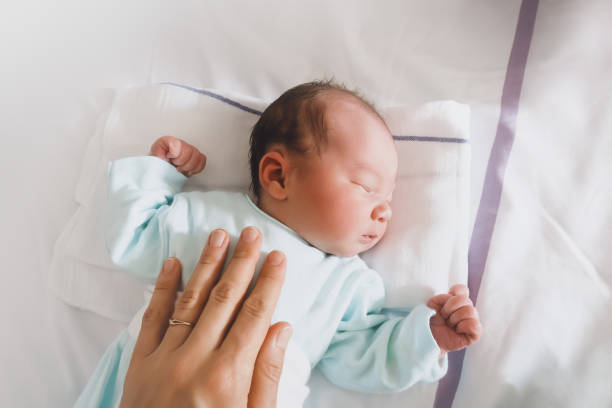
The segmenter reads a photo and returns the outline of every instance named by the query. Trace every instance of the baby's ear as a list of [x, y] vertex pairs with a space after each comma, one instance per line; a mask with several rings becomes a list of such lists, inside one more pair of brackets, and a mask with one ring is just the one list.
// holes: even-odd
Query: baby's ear
[[286, 157], [282, 152], [276, 151], [270, 151], [263, 156], [259, 163], [259, 181], [262, 188], [264, 190], [273, 198], [279, 200], [284, 200], [287, 198], [286, 183], [286, 179], [288, 164]]

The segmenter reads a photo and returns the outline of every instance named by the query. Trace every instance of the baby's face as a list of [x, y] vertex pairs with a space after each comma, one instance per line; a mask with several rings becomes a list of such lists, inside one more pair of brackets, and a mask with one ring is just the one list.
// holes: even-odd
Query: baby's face
[[290, 200], [293, 216], [292, 228], [310, 243], [325, 252], [340, 256], [353, 256], [374, 246], [384, 236], [391, 214], [390, 203], [396, 180], [398, 161], [394, 142], [385, 125], [373, 114], [352, 98], [342, 97], [331, 97], [326, 106], [327, 144], [321, 147], [321, 154], [309, 153], [298, 159], [298, 169], [292, 177]]

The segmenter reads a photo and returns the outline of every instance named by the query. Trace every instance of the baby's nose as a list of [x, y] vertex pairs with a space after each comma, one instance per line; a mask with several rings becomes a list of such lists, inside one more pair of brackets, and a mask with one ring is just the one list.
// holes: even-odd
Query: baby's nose
[[383, 222], [389, 221], [392, 215], [392, 211], [390, 206], [388, 202], [385, 202], [375, 207], [373, 211], [372, 212], [371, 216], [373, 220]]

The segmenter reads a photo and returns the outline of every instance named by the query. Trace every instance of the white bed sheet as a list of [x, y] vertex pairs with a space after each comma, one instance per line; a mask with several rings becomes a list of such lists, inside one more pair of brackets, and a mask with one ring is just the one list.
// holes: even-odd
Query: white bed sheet
[[[123, 325], [65, 305], [51, 294], [45, 281], [55, 239], [76, 207], [73, 194], [87, 140], [93, 132], [96, 115], [108, 101], [106, 89], [169, 80], [203, 88], [225, 89], [270, 100], [289, 86], [316, 77], [333, 75], [350, 85], [358, 85], [376, 104], [389, 105], [451, 98], [472, 105], [472, 182], [471, 223], [476, 217], [485, 173], [498, 122], [502, 89], [521, 2], [493, 2], [466, 0], [454, 2], [309, 2], [205, 3], [126, 2], [112, 1], [86, 6], [81, 2], [20, 2], [1, 13], [0, 118], [4, 156], [0, 163], [3, 179], [1, 260], [5, 279], [0, 315], [4, 323], [0, 343], [1, 406], [67, 406], [73, 402], [103, 351]], [[609, 289], [612, 285], [612, 255], [607, 248], [612, 237], [612, 198], [608, 175], [610, 171], [612, 101], [609, 74], [612, 63], [612, 29], [606, 20], [612, 13], [609, 1], [540, 2], [518, 115], [516, 140], [505, 172], [504, 189], [477, 305], [485, 331], [481, 342], [467, 352], [454, 407], [523, 406], [611, 406], [607, 375], [612, 364], [612, 330]], [[312, 406], [370, 406], [375, 397], [337, 392], [313, 392]], [[400, 395], [388, 398], [389, 406], [401, 406], [406, 401]]]

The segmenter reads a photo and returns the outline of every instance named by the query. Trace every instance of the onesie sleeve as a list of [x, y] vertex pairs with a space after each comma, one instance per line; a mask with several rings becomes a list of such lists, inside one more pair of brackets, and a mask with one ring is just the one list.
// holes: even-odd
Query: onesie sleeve
[[341, 387], [362, 392], [393, 392], [405, 389], [418, 382], [435, 382], [447, 373], [447, 356], [440, 358], [441, 351], [432, 335], [429, 324], [430, 317], [434, 315], [435, 311], [422, 304], [415, 307], [406, 316], [390, 317], [382, 313], [384, 298], [384, 286], [381, 278], [371, 270], [354, 285], [352, 299], [327, 350], [318, 364], [318, 369], [332, 382]]
[[113, 263], [146, 283], [154, 283], [163, 262], [169, 255], [169, 242], [170, 236], [167, 226], [167, 222], [180, 198], [179, 193], [187, 178], [168, 163], [157, 157], [148, 156], [121, 159], [109, 164], [108, 173], [108, 196], [106, 208], [106, 224], [105, 237], [107, 248]]

